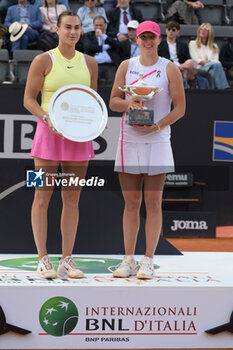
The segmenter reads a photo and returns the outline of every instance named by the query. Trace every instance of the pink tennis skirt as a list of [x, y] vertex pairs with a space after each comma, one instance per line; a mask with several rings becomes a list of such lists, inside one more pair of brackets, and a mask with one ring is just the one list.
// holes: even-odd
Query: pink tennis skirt
[[92, 141], [84, 142], [77, 142], [71, 141], [65, 138], [64, 139], [59, 136], [52, 134], [49, 129], [47, 124], [42, 121], [43, 120], [38, 119], [36, 131], [33, 142], [31, 152], [31, 157], [36, 158], [51, 160], [60, 161], [86, 161], [95, 157], [94, 153]]

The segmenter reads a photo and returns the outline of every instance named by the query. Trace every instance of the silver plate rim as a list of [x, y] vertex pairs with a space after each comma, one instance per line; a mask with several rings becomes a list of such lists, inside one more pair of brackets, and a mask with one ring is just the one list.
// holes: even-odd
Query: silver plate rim
[[[70, 84], [62, 87], [57, 90], [56, 91], [52, 96], [49, 102], [49, 116], [52, 123], [55, 128], [58, 132], [62, 133], [64, 137], [72, 141], [79, 142], [85, 142], [90, 141], [94, 139], [100, 135], [104, 130], [106, 126], [107, 122], [108, 116], [107, 108], [103, 99], [102, 98], [96, 91], [89, 87], [84, 85], [78, 84]], [[102, 113], [102, 119], [100, 124], [97, 130], [90, 135], [82, 137], [74, 137], [68, 134], [61, 129], [57, 122], [53, 110], [54, 112], [54, 106], [59, 96], [60, 96], [70, 90], [77, 90], [86, 92], [90, 95], [97, 101]]]

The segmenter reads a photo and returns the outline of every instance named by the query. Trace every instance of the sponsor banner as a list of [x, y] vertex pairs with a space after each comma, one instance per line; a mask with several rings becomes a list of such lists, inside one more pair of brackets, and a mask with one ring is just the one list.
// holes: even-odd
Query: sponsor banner
[[231, 121], [215, 121], [214, 124], [214, 128], [213, 149], [213, 160], [216, 161], [233, 161], [233, 122]]
[[[37, 121], [37, 117], [30, 115], [18, 115], [8, 114], [6, 115], [0, 114], [0, 159], [31, 159], [30, 154], [32, 143], [36, 129]], [[114, 117], [109, 117], [108, 122], [108, 127], [101, 136], [95, 139], [93, 144], [97, 161], [98, 160], [114, 160], [120, 131], [120, 118]]]
[[[74, 258], [79, 267], [84, 270], [86, 278], [78, 280], [68, 279], [45, 280], [37, 278], [35, 272], [38, 261], [36, 255], [1, 255], [0, 260], [0, 341], [2, 349], [120, 349], [202, 348], [231, 348], [233, 340], [232, 325], [232, 312], [233, 308], [232, 253], [185, 253], [184, 256], [168, 257], [160, 256], [156, 257], [156, 277], [152, 280], [138, 280], [134, 277], [123, 279], [114, 279], [111, 272], [121, 260], [122, 256], [87, 255]], [[59, 261], [57, 256], [51, 255], [55, 268]], [[141, 256], [136, 256], [136, 261], [140, 260]]]
[[192, 173], [176, 172], [174, 173], [168, 173], [166, 176], [165, 183], [165, 187], [192, 187], [194, 182]]
[[163, 211], [163, 232], [165, 236], [170, 237], [216, 237], [216, 212], [194, 212], [188, 211], [184, 212], [178, 211]]
[[230, 324], [231, 314], [233, 309], [232, 294], [233, 290], [229, 288], [211, 288], [211, 295], [209, 288], [143, 288], [139, 286], [133, 288], [110, 288], [103, 287], [95, 288], [85, 287], [81, 288], [59, 287], [50, 287], [31, 288], [25, 287], [1, 288], [1, 308], [7, 324], [20, 329], [11, 328], [8, 332], [0, 335], [1, 348], [8, 349], [99, 349], [121, 349], [190, 348], [190, 343], [192, 348], [232, 348], [233, 335], [226, 324]]
[[[187, 348], [192, 344], [192, 348], [232, 348], [233, 335], [232, 331], [233, 285], [231, 270], [233, 253], [185, 253], [184, 256], [167, 257], [163, 256], [156, 257], [156, 272], [154, 280], [138, 280], [134, 277], [123, 279], [113, 279], [112, 272], [121, 261], [122, 256], [89, 255], [74, 257], [77, 264], [85, 272], [86, 278], [82, 279], [46, 280], [37, 278], [35, 273], [38, 261], [36, 255], [1, 255], [0, 260], [0, 341], [2, 349], [125, 349], [132, 348], [136, 349]], [[59, 262], [58, 256], [51, 255], [52, 260], [56, 269]], [[136, 256], [136, 261], [140, 261], [141, 256]]]

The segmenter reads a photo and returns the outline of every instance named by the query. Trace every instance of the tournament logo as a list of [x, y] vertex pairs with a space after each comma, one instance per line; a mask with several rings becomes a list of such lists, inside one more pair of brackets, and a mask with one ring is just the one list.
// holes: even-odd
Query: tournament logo
[[39, 319], [41, 326], [45, 332], [53, 336], [64, 336], [70, 333], [76, 326], [78, 322], [78, 310], [75, 304], [69, 299], [65, 297], [59, 296], [58, 297], [54, 297], [46, 301], [42, 306], [39, 315]]
[[26, 187], [35, 187], [33, 188], [39, 187], [43, 187], [44, 185], [44, 176], [45, 172], [41, 169], [37, 170], [27, 170], [26, 173]]
[[233, 122], [219, 121], [215, 121], [214, 134], [213, 155], [213, 160], [216, 161], [233, 161]]

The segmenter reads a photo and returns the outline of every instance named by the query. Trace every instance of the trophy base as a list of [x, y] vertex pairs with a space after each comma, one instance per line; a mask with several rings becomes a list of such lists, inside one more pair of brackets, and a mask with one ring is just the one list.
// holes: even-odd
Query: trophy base
[[130, 125], [153, 125], [154, 123], [154, 114], [153, 110], [143, 109], [133, 109], [135, 110], [130, 110], [126, 112], [126, 123]]

